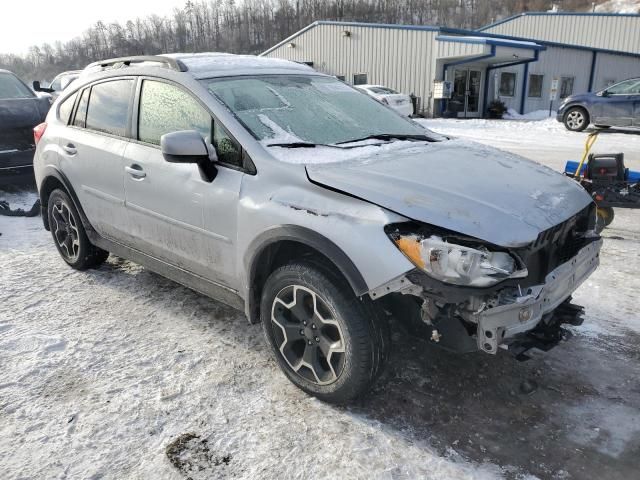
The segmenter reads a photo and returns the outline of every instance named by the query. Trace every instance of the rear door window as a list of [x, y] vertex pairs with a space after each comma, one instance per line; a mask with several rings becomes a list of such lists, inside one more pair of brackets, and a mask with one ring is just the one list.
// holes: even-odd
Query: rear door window
[[124, 137], [126, 134], [129, 115], [129, 107], [134, 85], [134, 81], [130, 79], [122, 80], [109, 81], [93, 85], [90, 96], [86, 119], [86, 128], [97, 131]]

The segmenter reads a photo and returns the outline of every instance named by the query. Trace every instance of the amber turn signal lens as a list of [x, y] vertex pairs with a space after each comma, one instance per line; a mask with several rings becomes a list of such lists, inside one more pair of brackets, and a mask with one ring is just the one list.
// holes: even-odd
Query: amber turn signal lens
[[424, 269], [425, 265], [425, 262], [422, 256], [421, 249], [421, 243], [413, 238], [407, 237], [401, 237], [395, 241], [400, 250], [418, 267]]

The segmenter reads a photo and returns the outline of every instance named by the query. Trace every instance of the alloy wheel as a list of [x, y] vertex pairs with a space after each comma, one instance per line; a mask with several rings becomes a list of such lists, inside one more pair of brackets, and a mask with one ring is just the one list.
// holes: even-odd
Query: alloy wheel
[[571, 129], [575, 129], [579, 128], [583, 125], [585, 121], [585, 117], [583, 113], [578, 110], [574, 110], [568, 114], [566, 120], [567, 124]]
[[52, 208], [52, 221], [53, 235], [61, 253], [70, 262], [74, 262], [78, 257], [80, 248], [79, 233], [76, 220], [68, 205], [63, 201], [57, 201]]
[[344, 370], [345, 356], [345, 341], [341, 327], [322, 298], [311, 289], [298, 285], [291, 285], [281, 290], [276, 296], [272, 304], [271, 321], [276, 346], [287, 363], [295, 373], [309, 381], [319, 385], [326, 385], [336, 381]]

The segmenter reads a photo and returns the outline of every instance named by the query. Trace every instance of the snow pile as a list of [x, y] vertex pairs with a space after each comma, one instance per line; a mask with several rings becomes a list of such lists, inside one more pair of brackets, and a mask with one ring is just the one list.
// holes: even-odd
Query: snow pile
[[609, 0], [595, 7], [595, 13], [615, 13], [636, 14], [640, 13], [640, 0]]
[[541, 120], [545, 120], [551, 118], [555, 119], [557, 111], [551, 111], [551, 115], [548, 110], [538, 110], [524, 114], [520, 114], [515, 110], [510, 108], [506, 113], [503, 118], [511, 120], [532, 120], [536, 121]]

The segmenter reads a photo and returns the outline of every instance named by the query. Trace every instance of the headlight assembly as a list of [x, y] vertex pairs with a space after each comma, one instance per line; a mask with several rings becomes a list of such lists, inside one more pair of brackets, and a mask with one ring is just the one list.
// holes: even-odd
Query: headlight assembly
[[528, 274], [526, 268], [519, 269], [516, 261], [508, 252], [492, 252], [482, 245], [475, 248], [447, 242], [440, 237], [434, 235], [427, 238], [422, 238], [416, 235], [401, 235], [393, 239], [397, 246], [412, 263], [432, 277], [446, 283], [463, 286], [478, 287], [488, 287], [508, 278], [525, 278]]

